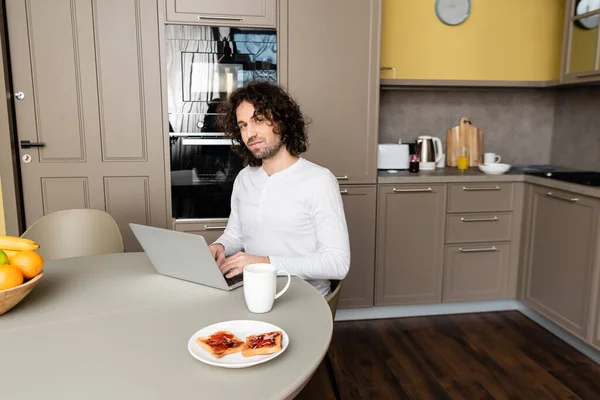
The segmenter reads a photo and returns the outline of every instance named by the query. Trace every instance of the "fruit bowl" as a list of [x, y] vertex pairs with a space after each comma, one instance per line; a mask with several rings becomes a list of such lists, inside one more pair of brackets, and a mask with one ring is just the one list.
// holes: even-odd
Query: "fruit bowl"
[[498, 175], [506, 173], [511, 167], [511, 165], [509, 164], [499, 163], [496, 163], [492, 164], [479, 164], [478, 167], [480, 171], [486, 174], [494, 175]]
[[44, 272], [42, 272], [31, 279], [18, 286], [0, 291], [0, 315], [1, 315], [10, 310], [26, 297], [34, 288], [42, 277]]

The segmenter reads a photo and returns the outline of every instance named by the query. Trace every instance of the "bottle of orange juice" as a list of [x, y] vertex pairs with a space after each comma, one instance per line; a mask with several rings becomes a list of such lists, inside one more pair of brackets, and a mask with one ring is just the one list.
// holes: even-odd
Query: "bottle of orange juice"
[[468, 148], [463, 146], [459, 150], [457, 164], [457, 168], [462, 171], [467, 170], [467, 169], [469, 165], [469, 153]]

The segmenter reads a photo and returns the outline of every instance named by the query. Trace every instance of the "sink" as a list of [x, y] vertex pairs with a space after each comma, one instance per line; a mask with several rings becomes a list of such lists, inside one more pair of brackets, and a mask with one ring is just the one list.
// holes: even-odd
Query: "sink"
[[539, 171], [537, 172], [529, 172], [525, 171], [525, 174], [529, 175], [536, 176], [558, 180], [583, 185], [596, 187], [600, 187], [600, 172], [594, 171], [584, 171], [568, 172], [564, 171], [544, 172]]

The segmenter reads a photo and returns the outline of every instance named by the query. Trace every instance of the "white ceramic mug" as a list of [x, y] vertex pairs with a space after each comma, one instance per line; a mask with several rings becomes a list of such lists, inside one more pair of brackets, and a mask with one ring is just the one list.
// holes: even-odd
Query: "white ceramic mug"
[[484, 159], [483, 157], [484, 164], [492, 164], [499, 163], [501, 160], [501, 156], [494, 153], [484, 153]]
[[[291, 277], [289, 273], [285, 271], [277, 271], [273, 265], [265, 263], [249, 264], [243, 269], [243, 282], [244, 294], [248, 310], [254, 313], [264, 313], [268, 312], [272, 309], [275, 299], [279, 298], [289, 287], [291, 282]], [[280, 292], [276, 293], [276, 278], [279, 273], [286, 273], [288, 278], [286, 286]]]

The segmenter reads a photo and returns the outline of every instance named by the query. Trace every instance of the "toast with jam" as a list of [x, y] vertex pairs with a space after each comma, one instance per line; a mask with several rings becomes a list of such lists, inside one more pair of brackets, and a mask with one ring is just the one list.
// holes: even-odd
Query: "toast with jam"
[[196, 339], [197, 344], [215, 357], [220, 358], [230, 354], [233, 354], [241, 351], [244, 344], [244, 342], [235, 336], [232, 332], [225, 330], [220, 330], [206, 337], [200, 337]]
[[242, 355], [245, 357], [250, 357], [256, 355], [263, 355], [275, 353], [282, 349], [282, 331], [274, 331], [265, 333], [247, 336], [245, 342], [242, 346]]

